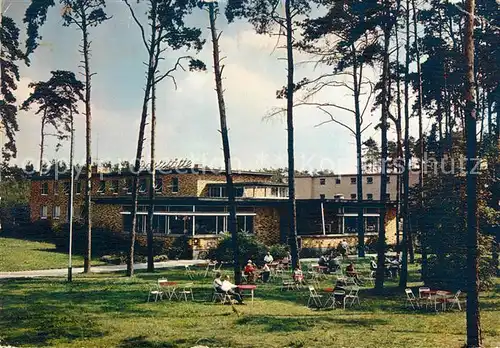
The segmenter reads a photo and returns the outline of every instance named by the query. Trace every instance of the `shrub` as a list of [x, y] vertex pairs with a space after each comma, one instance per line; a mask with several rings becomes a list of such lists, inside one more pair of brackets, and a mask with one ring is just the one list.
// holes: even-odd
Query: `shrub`
[[168, 258], [172, 260], [179, 259], [188, 259], [192, 258], [191, 247], [190, 249], [189, 240], [186, 236], [183, 235], [175, 239], [171, 246], [166, 250]]
[[[243, 233], [238, 233], [239, 264], [242, 266], [246, 264], [247, 260], [251, 259], [256, 264], [260, 267], [263, 263], [263, 259], [267, 252], [267, 247], [262, 243], [256, 240], [254, 236]], [[209, 259], [225, 262], [232, 263], [234, 259], [231, 236], [225, 236], [219, 243], [217, 247], [209, 251], [208, 256]]]
[[275, 260], [283, 259], [284, 258], [288, 256], [289, 250], [290, 250], [288, 245], [284, 244], [274, 244], [276, 245], [272, 245], [269, 249], [270, 254], [272, 255]]

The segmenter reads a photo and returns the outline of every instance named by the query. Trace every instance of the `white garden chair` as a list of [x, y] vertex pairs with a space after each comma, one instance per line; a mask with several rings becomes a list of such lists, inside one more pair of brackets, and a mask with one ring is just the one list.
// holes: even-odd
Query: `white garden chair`
[[405, 305], [406, 307], [409, 303], [411, 305], [413, 309], [420, 308], [420, 306], [418, 300], [415, 296], [412, 290], [408, 288], [405, 289], [406, 296], [406, 300]]
[[347, 295], [345, 295], [343, 303], [344, 305], [344, 310], [347, 302], [348, 303], [350, 300], [350, 305], [348, 306], [352, 307], [356, 301], [359, 305], [360, 303], [359, 296], [358, 296], [360, 288], [358, 287], [360, 286], [353, 286]]
[[309, 291], [309, 298], [308, 300], [307, 307], [311, 307], [310, 306], [312, 302], [317, 308], [321, 308], [322, 306], [321, 300], [323, 296], [318, 294], [313, 286], [310, 286], [308, 287]]
[[193, 283], [188, 283], [184, 285], [181, 290], [177, 292], [179, 299], [183, 299], [181, 298], [184, 297], [184, 301], [188, 301], [188, 295], [190, 296], [192, 301], [194, 301], [193, 289]]
[[155, 286], [150, 287], [149, 291], [148, 296], [147, 302], [150, 302], [150, 300], [153, 296], [156, 303], [159, 300], [157, 299], [163, 300], [163, 296], [164, 292], [161, 289], [157, 283]]
[[462, 309], [460, 302], [461, 303], [459, 296], [461, 295], [461, 290], [458, 290], [453, 298], [449, 298], [447, 299], [447, 303], [451, 303], [451, 306], [448, 308], [451, 309], [455, 306], [461, 311]]

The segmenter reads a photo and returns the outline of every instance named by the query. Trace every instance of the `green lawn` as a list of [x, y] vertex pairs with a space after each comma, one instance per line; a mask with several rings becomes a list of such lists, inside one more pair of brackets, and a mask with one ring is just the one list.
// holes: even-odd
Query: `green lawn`
[[[68, 266], [68, 255], [55, 249], [55, 245], [50, 243], [25, 240], [21, 239], [0, 237], [0, 272], [7, 272], [45, 269], [64, 268]], [[78, 255], [73, 255], [73, 263], [74, 267], [78, 267], [83, 266], [83, 257]], [[94, 264], [102, 264], [102, 262], [94, 261]]]
[[[395, 282], [389, 282], [386, 297], [375, 297], [369, 288], [360, 291], [361, 305], [347, 310], [312, 310], [305, 307], [308, 291], [281, 292], [277, 283], [258, 286], [255, 305], [235, 306], [242, 314], [237, 317], [230, 306], [212, 303], [206, 300], [211, 296], [211, 278], [195, 278], [195, 302], [166, 301], [146, 303], [148, 287], [161, 276], [181, 283], [189, 281], [182, 270], [171, 269], [153, 274], [139, 273], [131, 280], [120, 274], [79, 275], [71, 285], [60, 279], [11, 280], [0, 283], [1, 304], [0, 327], [0, 342], [17, 346], [102, 347], [190, 347], [199, 344], [215, 347], [325, 347], [461, 347], [465, 340], [465, 313], [456, 311], [444, 313], [405, 310], [402, 292], [395, 289]], [[486, 348], [500, 346], [500, 282], [496, 282], [496, 291], [481, 294], [481, 319]], [[322, 287], [332, 286], [330, 281], [323, 281]], [[417, 273], [412, 272], [413, 281]]]

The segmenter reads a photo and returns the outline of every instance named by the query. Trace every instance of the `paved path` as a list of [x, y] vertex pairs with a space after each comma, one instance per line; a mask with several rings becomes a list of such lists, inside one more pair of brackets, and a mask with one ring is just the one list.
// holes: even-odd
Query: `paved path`
[[[24, 278], [47, 277], [63, 277], [67, 276], [67, 268], [62, 269], [57, 269], [37, 270], [29, 271], [7, 272], [0, 272], [0, 279]], [[155, 269], [167, 268], [207, 263], [205, 260], [170, 260], [172, 261], [155, 262]], [[92, 273], [106, 273], [124, 271], [126, 270], [126, 265], [107, 265], [105, 266], [98, 266], [92, 267]], [[138, 263], [133, 265], [136, 270], [144, 269], [148, 268], [146, 263]], [[83, 273], [83, 267], [73, 268], [73, 274], [78, 274]], [[311, 259], [300, 259], [304, 262], [312, 262], [317, 261], [317, 258]], [[367, 257], [376, 256], [375, 254], [366, 254]], [[351, 254], [349, 258], [355, 259], [357, 257]], [[387, 253], [388, 256], [390, 253]]]
[[[0, 279], [21, 278], [48, 277], [60, 277], [67, 276], [68, 270], [65, 268], [63, 269], [34, 270], [32, 271], [6, 272], [0, 272]], [[204, 260], [170, 260], [172, 261], [159, 262], [155, 262], [155, 269], [184, 266], [185, 265], [193, 265], [207, 262]], [[104, 266], [96, 266], [91, 269], [93, 273], [106, 273], [122, 271], [126, 271], [126, 265], [108, 265]], [[147, 268], [147, 263], [138, 263], [133, 265], [135, 270]], [[83, 267], [73, 268], [73, 274], [83, 273]]]

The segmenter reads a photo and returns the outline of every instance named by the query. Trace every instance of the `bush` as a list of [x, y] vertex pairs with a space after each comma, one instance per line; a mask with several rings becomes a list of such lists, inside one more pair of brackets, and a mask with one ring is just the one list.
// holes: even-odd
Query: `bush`
[[175, 239], [171, 245], [166, 251], [168, 258], [172, 260], [181, 259], [191, 259], [192, 257], [191, 249], [189, 245], [189, 239], [184, 235]]
[[274, 244], [276, 245], [272, 245], [269, 249], [270, 254], [272, 255], [275, 260], [279, 260], [284, 258], [287, 257], [290, 250], [288, 245], [284, 244]]
[[[242, 266], [246, 264], [247, 260], [251, 259], [256, 265], [261, 266], [263, 265], [263, 259], [267, 252], [267, 247], [262, 243], [256, 240], [254, 236], [243, 233], [238, 233], [239, 264]], [[231, 236], [225, 236], [219, 243], [217, 247], [208, 251], [208, 258], [222, 262], [232, 263], [234, 259]]]

